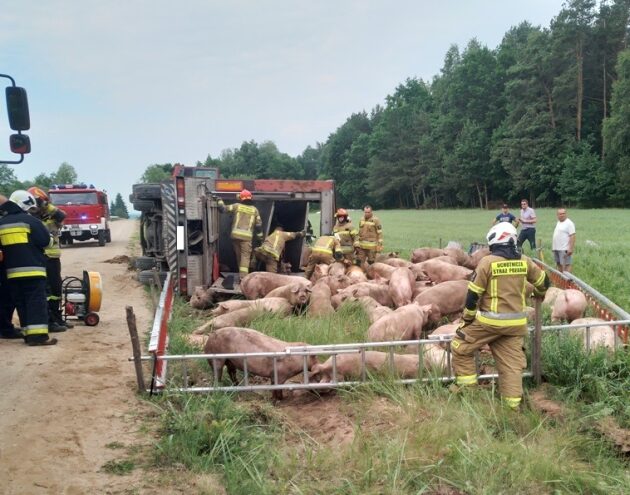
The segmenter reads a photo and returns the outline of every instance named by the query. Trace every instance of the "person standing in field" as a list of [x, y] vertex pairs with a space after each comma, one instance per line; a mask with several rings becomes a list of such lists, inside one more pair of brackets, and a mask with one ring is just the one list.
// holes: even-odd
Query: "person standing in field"
[[497, 223], [504, 222], [508, 222], [513, 225], [516, 225], [517, 221], [516, 217], [509, 211], [508, 205], [504, 203], [501, 211], [495, 218], [492, 225], [496, 225]]
[[471, 386], [476, 386], [478, 379], [474, 356], [476, 351], [487, 344], [491, 349], [499, 376], [499, 390], [503, 403], [513, 409], [518, 409], [522, 399], [522, 372], [527, 364], [523, 346], [527, 330], [527, 319], [524, 289], [526, 280], [534, 286], [534, 297], [542, 298], [550, 284], [548, 277], [530, 258], [523, 255], [516, 249], [517, 232], [514, 226], [506, 222], [501, 222], [491, 228], [486, 237], [491, 254], [482, 258], [470, 279], [463, 315], [463, 321], [456, 330], [456, 336], [451, 343], [453, 368], [456, 376], [454, 391]]
[[376, 253], [382, 252], [383, 248], [383, 239], [382, 226], [380, 221], [377, 217], [373, 215], [372, 207], [369, 205], [364, 205], [364, 216], [359, 223], [358, 234], [354, 243], [357, 255], [357, 262], [361, 265], [374, 263], [376, 257]]
[[528, 240], [532, 251], [535, 251], [536, 247], [536, 224], [537, 220], [535, 212], [533, 208], [529, 207], [528, 200], [522, 198], [521, 203], [520, 218], [517, 222], [521, 224], [521, 231], [518, 237], [517, 243], [517, 247], [522, 250], [522, 247], [525, 241]]
[[336, 213], [337, 220], [333, 230], [334, 236], [339, 240], [345, 261], [350, 265], [354, 260], [354, 245], [358, 232], [353, 226], [350, 218], [346, 209], [339, 208]]
[[561, 208], [557, 210], [557, 217], [558, 221], [555, 227], [552, 240], [552, 248], [557, 268], [560, 272], [572, 272], [572, 256], [574, 251], [576, 235], [575, 225], [567, 216], [567, 212], [565, 208]]

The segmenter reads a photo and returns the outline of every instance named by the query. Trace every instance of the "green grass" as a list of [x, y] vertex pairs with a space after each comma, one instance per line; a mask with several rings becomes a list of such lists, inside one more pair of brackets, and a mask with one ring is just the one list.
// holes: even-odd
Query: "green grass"
[[[290, 400], [277, 407], [269, 401], [268, 396], [225, 394], [196, 396], [168, 393], [152, 400], [159, 413], [160, 428], [153, 467], [217, 476], [228, 494], [499, 494], [630, 494], [628, 462], [596, 428], [602, 418], [614, 418], [621, 427], [630, 428], [630, 355], [625, 349], [612, 354], [602, 351], [586, 353], [578, 340], [549, 334], [543, 340], [543, 370], [551, 397], [562, 401], [564, 412], [561, 418], [547, 417], [530, 406], [531, 383], [526, 381], [525, 408], [520, 414], [502, 409], [494, 386], [455, 396], [440, 382], [403, 386], [378, 378], [366, 385], [327, 396]], [[630, 307], [630, 276], [625, 246], [630, 244], [627, 212], [622, 210], [569, 210], [578, 231], [574, 273], [621, 306]], [[406, 258], [415, 247], [444, 245], [450, 240], [460, 241], [465, 248], [472, 241], [482, 242], [495, 212], [462, 210], [438, 211], [376, 211], [384, 226], [386, 251], [397, 250]], [[259, 316], [250, 327], [286, 341], [320, 344], [364, 341], [369, 322], [360, 306], [347, 304], [332, 316], [323, 318]], [[184, 337], [208, 317], [177, 300], [170, 326], [170, 353], [198, 352]], [[555, 210], [539, 210], [538, 236], [543, 239], [547, 258], [555, 219]], [[206, 362], [187, 364], [190, 383], [208, 383], [211, 372]], [[344, 431], [349, 428], [351, 439], [342, 444], [329, 432]], [[170, 362], [169, 371], [176, 372], [182, 367]], [[597, 242], [598, 247], [586, 245], [586, 239]]]

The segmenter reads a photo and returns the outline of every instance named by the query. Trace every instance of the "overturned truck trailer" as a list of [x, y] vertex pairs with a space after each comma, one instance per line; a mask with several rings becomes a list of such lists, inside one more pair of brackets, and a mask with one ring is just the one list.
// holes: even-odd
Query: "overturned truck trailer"
[[[320, 215], [319, 232], [323, 235], [331, 234], [334, 225], [335, 193], [333, 181], [282, 180], [266, 179], [221, 179], [217, 169], [176, 166], [172, 178], [157, 184], [135, 184], [130, 200], [136, 210], [141, 211], [141, 241], [143, 256], [139, 261], [139, 268], [146, 269], [139, 274], [140, 281], [150, 281], [158, 271], [162, 276], [169, 272], [179, 295], [191, 295], [197, 286], [212, 287], [215, 293], [238, 294], [240, 290], [237, 280], [238, 266], [230, 237], [232, 219], [230, 215], [220, 213], [216, 202], [211, 196], [218, 196], [227, 204], [237, 202], [237, 193], [244, 189], [252, 191], [254, 205], [258, 208], [263, 222], [263, 235], [268, 235], [279, 223], [288, 231], [307, 230], [309, 210], [314, 204], [319, 207]], [[300, 271], [303, 248], [305, 240], [301, 238], [287, 243], [282, 261], [294, 272]]]

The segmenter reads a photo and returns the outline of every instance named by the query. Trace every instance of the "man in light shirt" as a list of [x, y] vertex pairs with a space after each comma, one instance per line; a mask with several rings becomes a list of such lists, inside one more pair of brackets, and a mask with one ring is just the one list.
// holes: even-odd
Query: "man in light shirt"
[[536, 241], [535, 237], [536, 231], [536, 224], [537, 220], [535, 212], [533, 208], [529, 207], [527, 199], [522, 199], [521, 204], [520, 217], [518, 221], [522, 227], [518, 237], [517, 246], [521, 251], [525, 241], [528, 240], [532, 251], [535, 251], [536, 247]]
[[567, 218], [567, 211], [563, 208], [557, 209], [557, 217], [558, 221], [554, 230], [552, 244], [552, 248], [557, 268], [561, 272], [571, 272], [572, 259], [572, 255], [574, 251], [575, 241], [575, 225], [571, 220]]

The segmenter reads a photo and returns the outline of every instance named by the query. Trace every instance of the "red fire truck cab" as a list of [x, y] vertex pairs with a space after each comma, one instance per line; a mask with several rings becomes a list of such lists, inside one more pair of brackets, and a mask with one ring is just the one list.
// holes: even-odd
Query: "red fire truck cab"
[[50, 202], [66, 213], [66, 218], [61, 231], [60, 243], [68, 245], [75, 241], [98, 240], [99, 246], [104, 246], [106, 242], [111, 242], [110, 219], [110, 214], [107, 194], [103, 191], [96, 189], [93, 185], [82, 184], [52, 185], [49, 191]]

